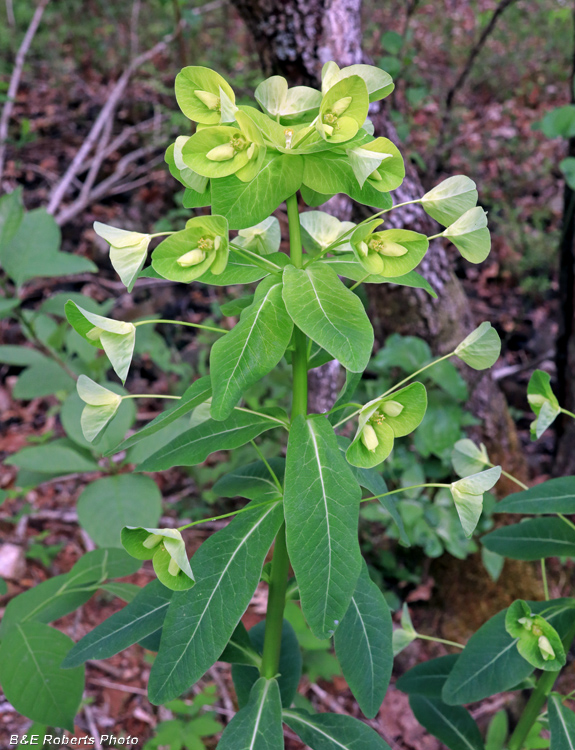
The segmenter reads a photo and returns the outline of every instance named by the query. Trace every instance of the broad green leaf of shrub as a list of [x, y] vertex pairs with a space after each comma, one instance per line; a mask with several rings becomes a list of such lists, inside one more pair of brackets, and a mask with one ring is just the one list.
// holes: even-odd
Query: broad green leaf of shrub
[[356, 532], [359, 512], [360, 489], [338, 446], [332, 427], [324, 417], [305, 418], [298, 416], [291, 425], [287, 451], [284, 498], [284, 507], [287, 535], [287, 546], [299, 587], [303, 611], [315, 636], [321, 639], [329, 638], [336, 630], [348, 609], [361, 567], [361, 556]]
[[546, 113], [541, 123], [541, 129], [546, 137], [551, 138], [561, 137], [568, 138], [575, 136], [575, 105], [569, 104], [561, 107], [557, 107]]
[[487, 227], [487, 214], [480, 206], [468, 210], [442, 232], [442, 236], [447, 237], [454, 244], [465, 259], [472, 263], [482, 263], [489, 254], [491, 247], [490, 231]]
[[117, 228], [95, 221], [93, 230], [110, 245], [110, 260], [114, 269], [118, 274], [123, 283], [130, 292], [147, 258], [148, 247], [151, 240], [151, 235]]
[[24, 217], [24, 209], [22, 199], [22, 189], [18, 188], [13, 191], [4, 195], [0, 199], [0, 256], [1, 258], [4, 246], [9, 243], [16, 233]]
[[456, 175], [445, 180], [424, 195], [420, 201], [425, 211], [440, 224], [446, 227], [451, 225], [465, 213], [476, 206], [478, 195], [475, 183], [468, 177], [461, 175]]
[[564, 177], [566, 184], [573, 190], [575, 190], [575, 157], [567, 157], [559, 162], [559, 167]]
[[154, 632], [162, 626], [173, 592], [167, 588], [158, 580], [153, 580], [143, 588], [129, 604], [102, 622], [79, 641], [68, 653], [62, 664], [63, 668], [75, 667], [89, 660], [97, 660], [109, 658]]
[[259, 582], [266, 555], [283, 520], [281, 503], [273, 503], [245, 512], [235, 517], [229, 525], [206, 540], [195, 555], [193, 560], [197, 578], [197, 584], [187, 591], [175, 593], [164, 623], [161, 645], [150, 675], [149, 691], [150, 701], [161, 703], [176, 697], [195, 683], [220, 656], [248, 605]]
[[[262, 460], [239, 468], [221, 477], [213, 486], [213, 492], [222, 497], [241, 497], [252, 500], [271, 500], [277, 498], [280, 493], [276, 484], [271, 477], [268, 468]], [[268, 460], [268, 464], [282, 485], [285, 469], [285, 460], [281, 458], [273, 458]]]
[[459, 344], [455, 350], [455, 355], [473, 369], [480, 370], [487, 369], [495, 364], [500, 354], [501, 348], [501, 341], [496, 331], [492, 327], [490, 323], [486, 321], [482, 323]]
[[98, 547], [121, 547], [121, 531], [124, 526], [136, 523], [142, 526], [155, 526], [159, 520], [162, 508], [160, 492], [155, 482], [150, 477], [134, 474], [120, 474], [99, 479], [87, 485], [78, 498], [78, 521]]
[[558, 477], [534, 486], [526, 490], [509, 495], [495, 506], [494, 513], [514, 513], [538, 515], [559, 513], [568, 515], [575, 514], [575, 477]]
[[71, 326], [87, 341], [92, 345], [103, 349], [108, 357], [116, 373], [124, 384], [132, 359], [135, 344], [136, 330], [132, 323], [114, 320], [89, 312], [70, 300], [66, 305], [66, 316]]
[[491, 489], [501, 477], [501, 467], [497, 466], [463, 478], [452, 483], [450, 489], [464, 532], [469, 537], [473, 534], [483, 510], [483, 493]]
[[539, 615], [533, 613], [526, 601], [517, 599], [507, 610], [505, 621], [505, 628], [511, 637], [517, 639], [517, 648], [519, 652], [533, 667], [546, 671], [558, 671], [566, 664], [566, 655], [561, 639], [552, 625]]
[[532, 409], [536, 416], [536, 420], [531, 424], [531, 440], [537, 440], [555, 420], [560, 412], [560, 408], [558, 400], [552, 390], [550, 383], [551, 379], [549, 374], [541, 370], [535, 370], [530, 378], [527, 390], [527, 399]]
[[78, 667], [68, 670], [61, 669], [60, 664], [74, 642], [67, 635], [39, 622], [30, 622], [23, 624], [18, 624], [2, 642], [0, 649], [0, 678], [5, 696], [18, 712], [37, 722], [74, 731], [74, 718], [79, 707], [84, 687], [84, 667]]
[[369, 360], [373, 345], [373, 329], [360, 299], [346, 288], [339, 279], [334, 271], [325, 264], [318, 261], [311, 264], [306, 270], [288, 266], [284, 270], [283, 296], [288, 313], [297, 326], [341, 363], [345, 368], [354, 372], [359, 372], [364, 370]]
[[452, 654], [436, 658], [418, 664], [407, 671], [397, 680], [396, 685], [397, 689], [409, 695], [415, 694], [435, 698], [441, 695], [441, 691], [458, 658], [458, 654]]
[[100, 467], [94, 459], [76, 446], [69, 440], [65, 438], [60, 438], [44, 444], [25, 448], [12, 455], [4, 461], [8, 464], [32, 471], [56, 475], [63, 475], [75, 473], [100, 471]]
[[482, 537], [481, 541], [488, 549], [510, 559], [533, 561], [551, 557], [570, 557], [575, 556], [575, 530], [561, 519], [552, 517], [541, 517], [523, 521], [519, 523], [502, 527]]
[[363, 560], [360, 575], [347, 612], [335, 634], [335, 648], [344, 676], [362, 711], [369, 718], [376, 716], [384, 699], [391, 675], [393, 660], [391, 614], [381, 591], [370, 578], [365, 562]]

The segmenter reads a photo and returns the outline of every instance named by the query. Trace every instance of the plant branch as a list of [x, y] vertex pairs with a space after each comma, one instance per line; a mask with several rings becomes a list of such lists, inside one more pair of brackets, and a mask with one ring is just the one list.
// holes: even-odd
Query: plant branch
[[149, 319], [134, 323], [135, 328], [136, 327], [149, 324], [170, 324], [187, 326], [224, 334], [229, 333], [229, 331], [222, 328], [189, 322], [167, 319]]
[[50, 0], [40, 0], [33, 15], [32, 19], [16, 55], [14, 69], [13, 69], [7, 93], [7, 97], [0, 118], [0, 179], [3, 174], [9, 127], [9, 122], [11, 117], [23, 70], [24, 62], [40, 23], [44, 12]]

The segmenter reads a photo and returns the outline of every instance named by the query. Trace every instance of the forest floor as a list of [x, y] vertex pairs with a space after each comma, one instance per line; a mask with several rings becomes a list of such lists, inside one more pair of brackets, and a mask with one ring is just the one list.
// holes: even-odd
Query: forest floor
[[[568, 89], [543, 80], [533, 86], [522, 85], [533, 72], [527, 67], [514, 93], [501, 102], [477, 81], [465, 90], [455, 115], [457, 121], [449, 158], [434, 183], [449, 174], [468, 173], [483, 187], [494, 229], [493, 253], [485, 263], [471, 268], [453, 257], [477, 320], [491, 320], [503, 338], [504, 349], [495, 371], [518, 422], [522, 443], [527, 452], [532, 482], [543, 481], [552, 471], [554, 440], [551, 432], [535, 445], [529, 443], [526, 382], [535, 365], [553, 373], [553, 344], [557, 331], [557, 278], [555, 260], [561, 210], [562, 185], [555, 165], [564, 157], [564, 143], [548, 140], [532, 128], [552, 106], [568, 102]], [[153, 170], [144, 184], [124, 195], [91, 205], [63, 227], [63, 248], [92, 258], [102, 270], [98, 276], [27, 284], [22, 293], [31, 308], [56, 291], [79, 291], [100, 301], [115, 295], [114, 316], [132, 318], [153, 311], [174, 318], [191, 306], [185, 290], [143, 282], [130, 297], [115, 278], [90, 226], [94, 220], [125, 227], [149, 228], [168, 214], [176, 226], [185, 214], [176, 207], [174, 182], [162, 166]], [[108, 97], [109, 79], [91, 68], [87, 59], [53, 85], [49, 66], [40, 67], [33, 84], [25, 81], [18, 96], [15, 118], [29, 121], [31, 137], [8, 162], [5, 181], [24, 186], [27, 208], [45, 205], [55, 180], [84, 139], [88, 124]], [[409, 602], [416, 629], [463, 642], [489, 617], [518, 597], [530, 598], [541, 587], [537, 571], [528, 564], [507, 563], [497, 584], [492, 583], [475, 554], [464, 563], [446, 554], [427, 567], [418, 583], [402, 586], [399, 594]], [[65, 573], [93, 543], [77, 524], [76, 501], [87, 480], [74, 476], [48, 482], [0, 506], [0, 542], [15, 544], [22, 552], [17, 579], [8, 581], [8, 593], [0, 599], [0, 613], [12, 597], [54, 575]], [[158, 722], [172, 718], [168, 710], [150, 705], [145, 694], [152, 654], [135, 645], [115, 657], [87, 665], [86, 702], [78, 716], [76, 735], [111, 734], [150, 738]], [[63, 434], [52, 397], [20, 403], [10, 397], [18, 370], [2, 368], [0, 457], [4, 458], [25, 446], [31, 437]], [[376, 719], [370, 722], [395, 750], [439, 750], [442, 746], [418, 725], [408, 707], [407, 697], [392, 686]], [[149, 74], [135, 80], [118, 114], [117, 128], [130, 127], [162, 107], [172, 108], [170, 62], [161, 56], [153, 63], [165, 86], [157, 86]], [[409, 111], [408, 153], [431, 154], [437, 137], [440, 103], [430, 94]], [[342, 678], [336, 675], [312, 685], [305, 675], [299, 690], [320, 710], [361, 715]], [[77, 611], [54, 624], [76, 640], [122, 606], [121, 601], [101, 592]], [[197, 693], [207, 684], [216, 684], [221, 697], [213, 708], [224, 722], [235, 710], [235, 697], [228, 666], [218, 663], [192, 692]], [[183, 499], [191, 507], [202, 500], [190, 475], [176, 470], [155, 477], [165, 497]], [[417, 641], [396, 659], [394, 678], [421, 660], [447, 653], [444, 646]], [[505, 706], [515, 716], [523, 696], [514, 694], [471, 705], [471, 712], [483, 729], [495, 711]], [[30, 723], [12, 710], [0, 693], [0, 745]], [[137, 374], [148, 392], [165, 392], [168, 377], [144, 357]], [[149, 142], [137, 133], [110, 155], [101, 170], [107, 177], [129, 150]], [[435, 76], [452, 75], [440, 43], [426, 52], [425, 63]], [[267, 592], [262, 583], [244, 619], [248, 628], [263, 617]], [[191, 303], [199, 318], [210, 316], [220, 291], [209, 298], [193, 288]], [[24, 340], [16, 322], [5, 319], [0, 322], [2, 344], [22, 344]], [[567, 588], [567, 578], [550, 565], [551, 596], [561, 596]], [[188, 537], [192, 552], [218, 523], [194, 529]], [[140, 572], [124, 580], [144, 586], [154, 574], [146, 562]], [[411, 23], [416, 40], [426, 38], [426, 16], [416, 15]], [[0, 468], [0, 489], [12, 487], [16, 471], [5, 465]], [[51, 552], [48, 560], [29, 553], [37, 537]], [[195, 339], [191, 333], [181, 355], [197, 362]], [[411, 82], [397, 91], [395, 104], [402, 109]], [[156, 139], [170, 142], [169, 125], [161, 124]], [[564, 692], [575, 688], [575, 674], [569, 669]], [[139, 420], [151, 418], [154, 405], [140, 408]], [[168, 504], [166, 526], [180, 517]], [[289, 750], [301, 750], [302, 744], [292, 737]], [[226, 459], [222, 454], [209, 457], [212, 464]], [[206, 740], [206, 747], [215, 747], [215, 740]]]

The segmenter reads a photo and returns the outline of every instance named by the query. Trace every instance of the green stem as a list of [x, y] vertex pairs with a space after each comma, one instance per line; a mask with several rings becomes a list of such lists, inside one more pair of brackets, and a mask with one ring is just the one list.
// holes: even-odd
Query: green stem
[[279, 493], [283, 495], [283, 488], [276, 474], [262, 452], [257, 445], [254, 440], [250, 441], [256, 451], [261, 460], [266, 467], [274, 483], [278, 489]]
[[181, 400], [182, 397], [172, 395], [152, 394], [131, 394], [122, 396], [122, 400], [141, 398], [152, 399], [162, 399]]
[[414, 485], [406, 487], [403, 487], [377, 495], [375, 495], [365, 498], [363, 498], [361, 502], [365, 502], [395, 494], [415, 489], [424, 488], [448, 488], [452, 485], [443, 483], [426, 483], [422, 484]]
[[[529, 489], [528, 485], [527, 485], [517, 478], [503, 469], [500, 473], [507, 478], [512, 481], [522, 489], [525, 490]], [[489, 462], [487, 465], [494, 468], [495, 465]]]
[[[281, 272], [282, 268], [276, 264], [262, 256], [259, 255], [245, 248], [236, 245], [230, 242], [230, 248], [238, 254], [264, 268], [264, 264], [271, 267], [274, 272]], [[268, 268], [264, 269], [269, 272]]]
[[546, 563], [545, 558], [542, 558], [540, 562], [541, 566], [541, 570], [544, 592], [545, 600], [548, 601], [550, 600], [548, 583], [546, 571]]
[[242, 407], [234, 407], [235, 410], [254, 415], [259, 416], [279, 424], [289, 430], [288, 424], [284, 420], [259, 412]]
[[[262, 676], [271, 679], [278, 673], [286, 593], [289, 570], [289, 558], [286, 541], [286, 531], [284, 522], [276, 538], [270, 577], [269, 592], [261, 670]], [[294, 331], [294, 340], [295, 348], [292, 358], [293, 385], [292, 418], [307, 415], [307, 341], [302, 331], [296, 327]], [[303, 258], [297, 196], [294, 194], [286, 200], [289, 225], [290, 245], [290, 255], [292, 262], [297, 268], [301, 268]]]
[[557, 512], [557, 516], [568, 525], [573, 529], [575, 529], [575, 524], [564, 516], [563, 514]]
[[444, 639], [431, 636], [423, 635], [417, 632], [416, 633], [417, 639], [421, 639], [446, 645], [452, 646], [460, 649], [464, 649], [465, 645], [452, 641]]
[[268, 505], [268, 504], [278, 502], [278, 497], [259, 504], [246, 506], [240, 509], [214, 517], [199, 520], [182, 526], [177, 528], [179, 532], [199, 524], [215, 521], [223, 519], [240, 514], [244, 512]]
[[575, 413], [574, 413], [563, 408], [560, 408], [560, 412], [575, 419]]
[[444, 236], [443, 231], [442, 233], [438, 233], [438, 234], [427, 237], [427, 240], [430, 241], [441, 237]]
[[[526, 739], [533, 725], [537, 720], [544, 705], [556, 681], [560, 674], [560, 671], [551, 671], [547, 672], [543, 672], [537, 683], [537, 684], [508, 743], [508, 750], [522, 750]], [[574, 622], [562, 643], [567, 652], [575, 636], [575, 623]]]
[[350, 292], [354, 290], [366, 280], [372, 274], [368, 274], [359, 280], [349, 288]]
[[219, 333], [228, 333], [229, 331], [225, 329], [217, 327], [176, 320], [164, 319], [149, 319], [136, 322], [134, 325], [136, 327], [149, 324], [170, 324], [187, 326]]

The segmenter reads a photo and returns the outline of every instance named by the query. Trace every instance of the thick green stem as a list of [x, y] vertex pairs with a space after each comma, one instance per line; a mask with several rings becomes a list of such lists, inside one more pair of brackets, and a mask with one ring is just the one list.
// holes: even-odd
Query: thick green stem
[[[289, 569], [289, 558], [286, 543], [286, 531], [284, 522], [276, 538], [270, 578], [265, 634], [261, 671], [262, 676], [270, 679], [278, 675], [285, 599]], [[307, 414], [307, 344], [306, 337], [300, 329], [294, 328], [295, 349], [292, 358], [293, 384], [292, 419], [298, 416]], [[301, 269], [303, 258], [297, 196], [293, 195], [287, 200], [290, 240], [290, 255], [292, 263]]]
[[[553, 687], [561, 672], [559, 671], [550, 671], [542, 673], [533, 692], [509, 741], [508, 750], [522, 750], [526, 739], [532, 727], [537, 720], [546, 701], [553, 688]], [[567, 652], [575, 636], [575, 623], [571, 628], [562, 642]]]

